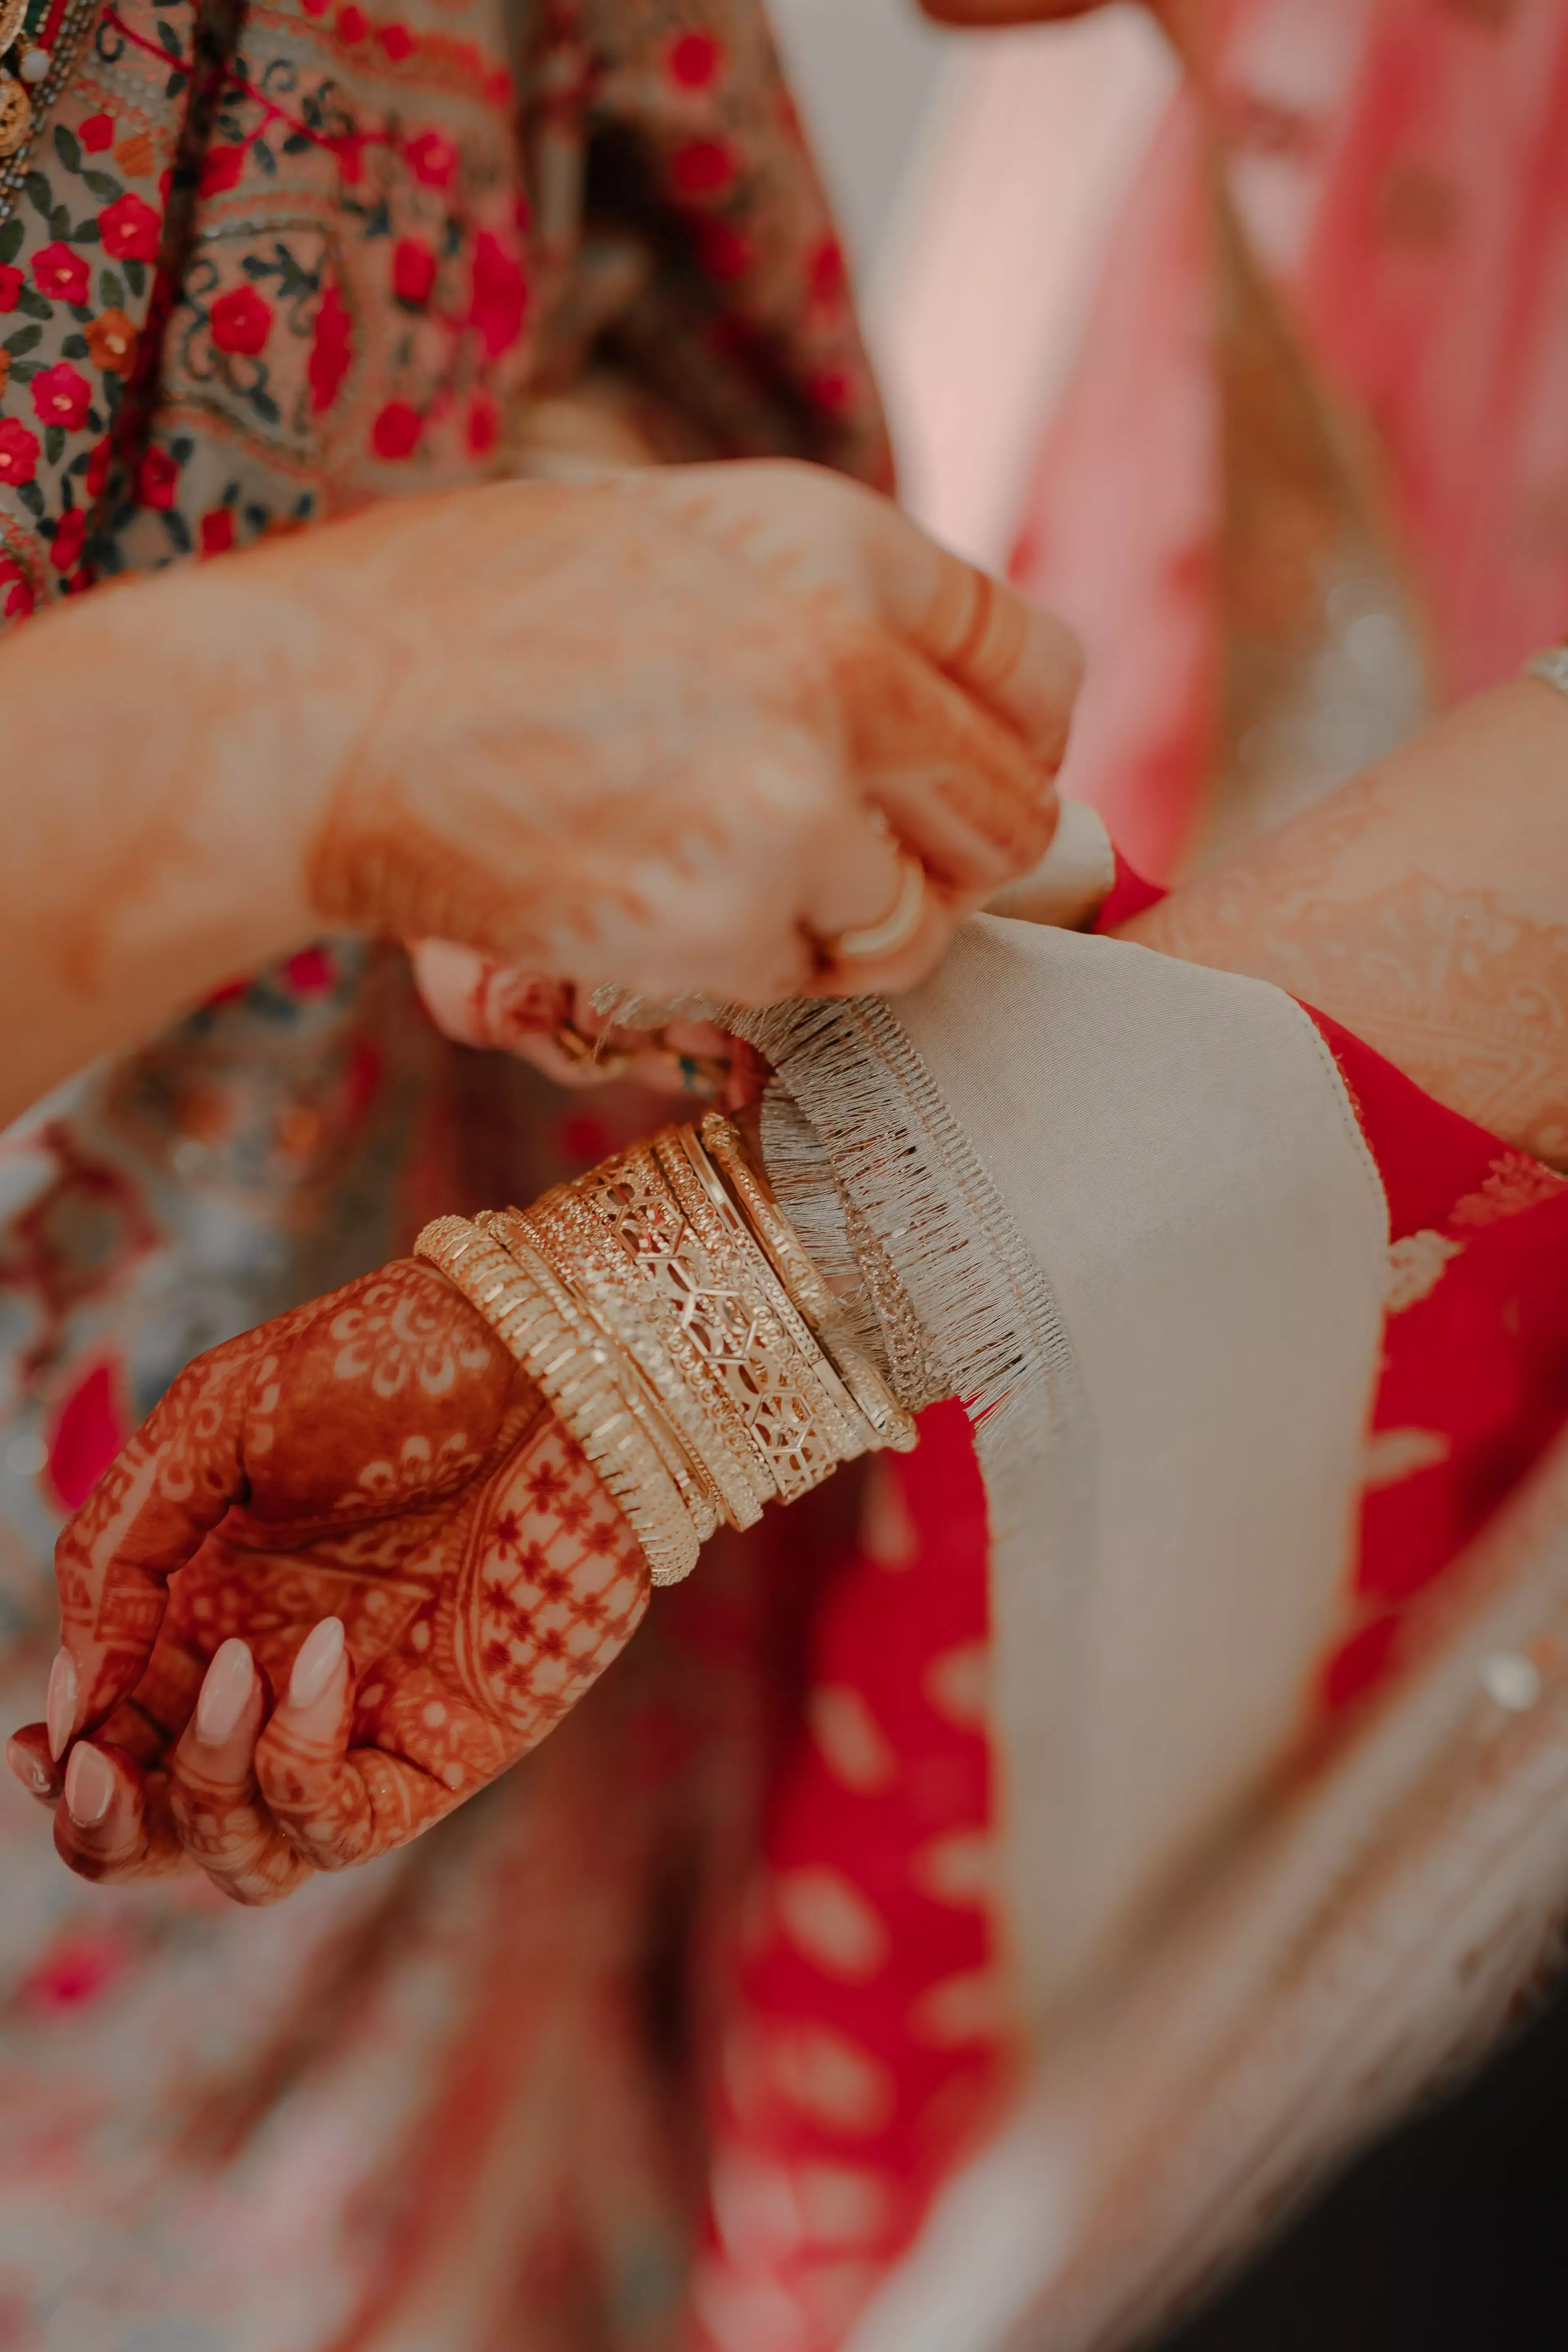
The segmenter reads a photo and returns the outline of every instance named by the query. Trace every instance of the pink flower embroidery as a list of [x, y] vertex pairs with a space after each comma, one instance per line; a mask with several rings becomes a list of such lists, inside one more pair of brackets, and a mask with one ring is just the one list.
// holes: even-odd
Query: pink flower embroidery
[[712, 34], [700, 31], [691, 31], [678, 36], [670, 44], [666, 59], [670, 79], [680, 89], [694, 90], [707, 87], [718, 75], [723, 55], [720, 43]]
[[273, 321], [272, 308], [248, 285], [222, 295], [211, 307], [211, 331], [214, 343], [223, 352], [250, 356], [258, 355], [267, 344]]
[[403, 400], [386, 403], [375, 418], [372, 433], [373, 446], [377, 456], [387, 460], [402, 460], [410, 456], [417, 445], [423, 429], [423, 421], [417, 410]]
[[86, 424], [92, 389], [87, 378], [68, 362], [61, 362], [37, 374], [32, 381], [31, 393], [35, 412], [42, 424], [60, 425], [70, 431], [79, 430]]
[[23, 271], [10, 265], [0, 265], [0, 314], [15, 311], [25, 280]]
[[408, 142], [405, 151], [406, 159], [417, 180], [423, 184], [444, 190], [450, 183], [458, 163], [458, 152], [452, 142], [435, 131], [427, 131]]
[[432, 247], [423, 240], [410, 237], [400, 240], [395, 248], [393, 257], [393, 283], [395, 294], [399, 300], [416, 308], [422, 307], [428, 299], [433, 288], [437, 268], [437, 257]]
[[527, 310], [528, 285], [521, 268], [494, 235], [485, 230], [476, 239], [473, 266], [473, 289], [469, 318], [493, 361], [519, 340]]
[[106, 112], [100, 112], [88, 118], [81, 123], [79, 134], [83, 146], [90, 152], [102, 152], [112, 145], [114, 134], [113, 118]]
[[154, 446], [145, 451], [137, 470], [136, 494], [139, 504], [153, 509], [165, 511], [173, 508], [180, 468], [167, 451]]
[[205, 513], [200, 520], [200, 541], [202, 555], [210, 557], [230, 551], [234, 541], [234, 511], [226, 506]]
[[237, 184], [243, 173], [247, 151], [244, 145], [210, 147], [204, 161], [198, 193], [205, 195], [226, 192]]
[[129, 192], [107, 206], [98, 218], [104, 251], [111, 259], [150, 262], [157, 258], [161, 230], [160, 215], [140, 197]]
[[698, 201], [716, 196], [729, 187], [735, 177], [735, 161], [730, 150], [720, 142], [697, 139], [677, 149], [670, 160], [670, 181], [675, 193], [683, 199]]
[[86, 302], [89, 286], [89, 271], [83, 257], [62, 243], [55, 242], [38, 251], [31, 259], [34, 280], [40, 293], [75, 306]]
[[351, 363], [353, 352], [350, 319], [335, 279], [326, 287], [317, 314], [314, 335], [308, 368], [312, 410], [319, 414], [331, 406]]
[[61, 515], [50, 547], [50, 562], [61, 572], [71, 571], [79, 560], [86, 537], [87, 517], [84, 509], [73, 509]]
[[19, 564], [10, 559], [2, 559], [0, 562], [0, 591], [4, 592], [4, 616], [8, 619], [24, 617], [34, 609], [35, 600], [33, 591]]

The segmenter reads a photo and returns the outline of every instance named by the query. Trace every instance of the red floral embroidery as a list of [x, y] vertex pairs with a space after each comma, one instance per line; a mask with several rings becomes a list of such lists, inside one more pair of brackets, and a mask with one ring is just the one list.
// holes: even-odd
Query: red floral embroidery
[[847, 371], [840, 369], [825, 369], [812, 377], [806, 387], [809, 398], [820, 408], [830, 413], [840, 412], [848, 406], [853, 398], [855, 389], [854, 381]]
[[86, 260], [64, 244], [57, 241], [40, 249], [32, 258], [33, 278], [40, 293], [76, 306], [86, 302], [90, 286]]
[[666, 63], [670, 78], [679, 88], [690, 90], [705, 88], [715, 79], [722, 61], [722, 50], [717, 38], [710, 32], [691, 31], [679, 36], [672, 41], [667, 54]]
[[86, 424], [92, 389], [87, 378], [68, 362], [61, 362], [37, 374], [32, 381], [31, 391], [36, 415], [46, 425], [58, 425], [70, 431], [79, 430]]
[[231, 509], [223, 506], [202, 516], [200, 523], [200, 543], [202, 555], [211, 557], [228, 551], [234, 543], [234, 516]]
[[136, 497], [140, 504], [150, 509], [166, 511], [173, 508], [179, 474], [178, 465], [167, 451], [154, 446], [146, 450], [138, 467], [136, 480]]
[[214, 342], [220, 351], [249, 356], [260, 353], [268, 340], [273, 321], [272, 309], [250, 286], [243, 287], [221, 296], [211, 307], [211, 332]]
[[337, 984], [338, 973], [335, 961], [329, 949], [318, 944], [296, 952], [285, 964], [285, 973], [290, 986], [299, 993], [309, 997], [329, 992]]
[[87, 518], [84, 509], [73, 509], [66, 511], [60, 518], [50, 549], [50, 560], [55, 568], [63, 572], [72, 570], [79, 560], [86, 538]]
[[111, 446], [107, 438], [96, 445], [89, 454], [84, 475], [84, 485], [88, 499], [94, 501], [100, 496], [107, 481]]
[[437, 257], [431, 247], [422, 239], [404, 237], [395, 247], [393, 257], [393, 282], [395, 293], [399, 300], [417, 309], [427, 301], [434, 285], [437, 265]]
[[20, 566], [11, 559], [0, 559], [0, 587], [5, 589], [4, 615], [8, 619], [24, 617], [34, 609], [35, 599], [32, 588]]
[[376, 37], [379, 43], [390, 61], [396, 63], [404, 62], [413, 52], [416, 45], [413, 36], [405, 25], [393, 23], [381, 27]]
[[528, 289], [522, 268], [491, 232], [481, 232], [476, 241], [473, 267], [473, 291], [469, 318], [492, 361], [512, 346], [521, 337], [527, 309]]
[[495, 401], [486, 393], [476, 394], [469, 407], [467, 424], [467, 438], [470, 452], [477, 457], [486, 456], [495, 447], [499, 436], [499, 415]]
[[0, 265], [0, 313], [9, 313], [16, 310], [19, 295], [25, 282], [24, 272], [11, 265]]
[[820, 242], [811, 256], [809, 265], [809, 283], [813, 297], [819, 301], [833, 301], [843, 294], [847, 281], [847, 269], [842, 247], [836, 238], [829, 237]]
[[133, 193], [127, 193], [107, 206], [98, 218], [104, 252], [112, 259], [151, 262], [157, 258], [161, 232], [161, 217], [156, 210]]
[[423, 429], [423, 421], [417, 410], [405, 401], [394, 401], [385, 404], [379, 413], [373, 426], [372, 442], [376, 455], [384, 459], [401, 460], [410, 456], [417, 445]]
[[458, 160], [456, 146], [441, 134], [432, 130], [422, 133], [408, 143], [405, 151], [405, 158], [416, 179], [423, 184], [444, 190], [452, 179]]
[[80, 125], [79, 135], [82, 144], [89, 152], [102, 152], [112, 145], [114, 134], [113, 117], [101, 112], [86, 119]]
[[334, 26], [340, 38], [347, 45], [357, 46], [368, 37], [370, 25], [363, 12], [357, 5], [350, 5], [339, 8]]
[[751, 242], [726, 221], [713, 220], [702, 224], [698, 241], [699, 257], [703, 268], [712, 277], [721, 281], [731, 281], [744, 275], [752, 267], [754, 256]]
[[318, 414], [331, 406], [352, 361], [352, 336], [350, 320], [335, 279], [327, 284], [317, 314], [314, 335], [308, 368], [312, 410]]
[[199, 186], [199, 194], [204, 196], [226, 192], [235, 187], [242, 177], [247, 151], [244, 145], [212, 147], [205, 158]]
[[730, 149], [718, 141], [701, 140], [690, 142], [677, 149], [670, 161], [670, 182], [677, 194], [690, 201], [717, 196], [731, 185], [736, 174], [735, 160]]

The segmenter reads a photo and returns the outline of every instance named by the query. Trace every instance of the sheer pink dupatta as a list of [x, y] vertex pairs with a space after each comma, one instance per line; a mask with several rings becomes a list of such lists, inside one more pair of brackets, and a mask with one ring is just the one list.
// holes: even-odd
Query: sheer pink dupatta
[[1014, 576], [1081, 628], [1091, 674], [1066, 783], [1101, 808], [1127, 855], [1147, 872], [1169, 877], [1193, 848], [1214, 751], [1226, 644], [1220, 585], [1226, 452], [1216, 360], [1221, 288], [1213, 166], [1353, 464], [1360, 489], [1426, 614], [1435, 691], [1444, 700], [1495, 679], [1568, 625], [1568, 21], [1560, 11], [1468, 0], [1218, 0], [1195, 15], [1194, 70], [1155, 141], [1120, 225], [1075, 377], [1055, 421], [1023, 515]]

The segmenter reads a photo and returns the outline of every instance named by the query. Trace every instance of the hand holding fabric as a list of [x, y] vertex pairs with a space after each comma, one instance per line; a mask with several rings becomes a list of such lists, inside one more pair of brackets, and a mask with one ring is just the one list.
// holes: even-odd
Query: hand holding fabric
[[394, 1849], [459, 1803], [537, 1743], [626, 1643], [649, 1592], [643, 1556], [624, 1520], [534, 1388], [461, 1294], [426, 1264], [403, 1260], [208, 1352], [181, 1376], [62, 1535], [57, 1552], [65, 1643], [50, 1685], [49, 1724], [27, 1726], [8, 1746], [17, 1778], [56, 1808], [56, 1846], [74, 1870], [105, 1882], [197, 1865], [237, 1901], [263, 1904], [286, 1894], [314, 1869], [338, 1869]]

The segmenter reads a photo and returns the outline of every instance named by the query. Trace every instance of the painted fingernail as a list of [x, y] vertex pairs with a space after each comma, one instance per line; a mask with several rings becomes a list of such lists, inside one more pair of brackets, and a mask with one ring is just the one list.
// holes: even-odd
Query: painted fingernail
[[70, 1738], [74, 1726], [79, 1696], [79, 1677], [75, 1662], [68, 1651], [62, 1647], [58, 1653], [51, 1667], [46, 1704], [46, 1720], [51, 1755], [58, 1759], [63, 1753]]
[[16, 1736], [7, 1740], [5, 1751], [7, 1762], [14, 1775], [23, 1786], [37, 1795], [47, 1795], [51, 1786], [51, 1776], [38, 1757]]
[[115, 1777], [106, 1759], [89, 1744], [83, 1741], [73, 1750], [65, 1779], [65, 1801], [68, 1815], [79, 1829], [91, 1829], [100, 1822], [108, 1812], [115, 1792]]
[[296, 1656], [289, 1679], [289, 1700], [293, 1706], [310, 1706], [323, 1694], [344, 1653], [344, 1631], [342, 1622], [334, 1616], [321, 1621], [309, 1634]]
[[235, 1731], [255, 1686], [255, 1670], [251, 1654], [245, 1641], [235, 1637], [226, 1641], [213, 1657], [202, 1686], [195, 1711], [195, 1725], [197, 1739], [214, 1748], [224, 1744]]

